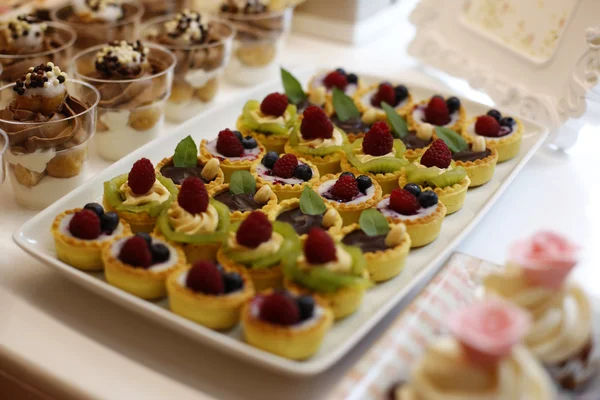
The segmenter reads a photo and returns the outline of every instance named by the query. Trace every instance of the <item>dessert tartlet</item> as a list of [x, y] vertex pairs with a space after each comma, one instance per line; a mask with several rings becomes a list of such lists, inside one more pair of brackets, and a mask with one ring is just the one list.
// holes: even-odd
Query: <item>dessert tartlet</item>
[[178, 190], [172, 181], [155, 172], [153, 165], [148, 159], [143, 158], [135, 162], [130, 172], [116, 177], [104, 183], [104, 190], [103, 203], [106, 210], [116, 212], [120, 218], [128, 222], [131, 227], [132, 232], [152, 232], [159, 217], [168, 208], [178, 195]]
[[51, 230], [58, 259], [76, 268], [88, 271], [101, 270], [103, 266], [101, 255], [102, 248], [105, 243], [123, 236], [132, 234], [129, 225], [125, 222], [120, 220], [118, 215], [113, 212], [105, 212], [101, 205], [94, 203], [88, 203], [83, 209], [79, 208], [68, 210], [56, 216], [52, 225]]
[[332, 310], [336, 320], [341, 319], [355, 312], [359, 307], [366, 291], [372, 284], [368, 273], [365, 259], [360, 248], [334, 242], [333, 238], [325, 231], [319, 228], [312, 228], [307, 235], [302, 252], [291, 253], [284, 261], [285, 288], [296, 294], [312, 294], [325, 300]]
[[248, 135], [253, 137], [269, 151], [273, 151], [277, 153], [283, 153], [285, 144], [288, 140], [291, 133], [295, 130], [299, 120], [297, 114], [296, 106], [288, 103], [287, 96], [279, 93], [271, 93], [260, 103], [255, 100], [248, 101], [245, 105], [242, 114], [238, 119], [237, 123], [237, 127], [244, 136]]
[[160, 215], [156, 224], [155, 235], [163, 237], [170, 242], [176, 244], [182, 248], [185, 253], [187, 261], [191, 263], [200, 260], [215, 260], [217, 252], [226, 238], [229, 227], [229, 209], [223, 204], [211, 198], [202, 180], [196, 177], [189, 177], [183, 183], [175, 201], [171, 203], [167, 210]]
[[348, 225], [358, 222], [361, 213], [365, 210], [374, 207], [380, 201], [382, 194], [382, 190], [380, 186], [376, 181], [365, 175], [354, 176], [351, 172], [345, 172], [337, 175], [326, 175], [320, 178], [318, 182], [313, 185], [314, 190], [324, 199], [325, 203], [335, 208], [339, 213], [343, 221], [343, 225]]
[[277, 153], [270, 151], [264, 156], [260, 162], [258, 161], [253, 164], [250, 171], [255, 178], [257, 183], [270, 186], [277, 196], [279, 201], [281, 201], [292, 198], [299, 198], [305, 187], [309, 187], [319, 181], [320, 175], [317, 167], [308, 161], [301, 158], [297, 158], [294, 154], [282, 154], [280, 157]]
[[309, 358], [317, 352], [326, 334], [333, 324], [333, 313], [323, 301], [310, 295], [296, 295], [292, 293], [283, 291], [266, 291], [255, 296], [244, 305], [241, 318], [244, 337], [247, 343], [261, 349], [292, 360], [301, 360]]
[[446, 208], [433, 190], [422, 190], [417, 184], [410, 183], [401, 188], [394, 189], [390, 195], [383, 198], [376, 206], [379, 211], [386, 217], [388, 221], [396, 223], [403, 223], [406, 227], [407, 232], [411, 238], [411, 247], [414, 248], [424, 246], [434, 241], [439, 236], [444, 218], [446, 214]]
[[71, 0], [68, 4], [52, 9], [50, 16], [53, 21], [65, 23], [77, 33], [76, 48], [82, 50], [111, 41], [133, 41], [137, 39], [137, 34], [144, 9], [142, 5], [136, 1], [124, 0], [120, 1], [110, 0]]
[[356, 140], [350, 145], [345, 145], [346, 158], [342, 159], [341, 166], [343, 171], [350, 172], [356, 175], [364, 174], [369, 176], [381, 186], [382, 194], [388, 194], [394, 189], [398, 187], [398, 179], [402, 176], [404, 168], [408, 163], [403, 157], [405, 147], [400, 139], [394, 139], [391, 133], [388, 125], [384, 122], [380, 121], [375, 123], [367, 133], [364, 138]]
[[430, 188], [435, 192], [439, 199], [446, 207], [448, 215], [458, 211], [463, 207], [470, 181], [466, 171], [463, 167], [457, 166], [452, 159], [451, 151], [442, 139], [436, 139], [422, 157], [406, 167], [405, 172], [400, 178], [398, 183], [400, 187], [404, 187], [409, 183], [416, 183], [421, 189]]
[[410, 379], [392, 389], [391, 398], [398, 400], [431, 399], [445, 400], [458, 399], [554, 399], [556, 394], [551, 381], [543, 369], [536, 363], [534, 358], [521, 342], [531, 324], [527, 314], [506, 302], [497, 299], [471, 305], [451, 315], [448, 322], [449, 335], [437, 339], [427, 347], [421, 359], [414, 365]]
[[105, 159], [112, 161], [118, 160], [138, 148], [158, 137], [163, 130], [165, 104], [170, 93], [176, 59], [173, 54], [159, 46], [137, 42], [116, 41], [106, 44], [92, 47], [76, 55], [73, 62], [74, 76], [92, 85], [100, 92], [101, 98], [98, 108], [97, 133], [94, 140], [98, 154]]
[[223, 265], [234, 269], [245, 270], [251, 279], [257, 292], [270, 288], [275, 289], [281, 288], [283, 284], [283, 262], [290, 253], [296, 251], [300, 245], [298, 237], [294, 230], [287, 224], [279, 222], [270, 222], [266, 214], [260, 211], [253, 211], [241, 223], [233, 225], [228, 237], [217, 255], [218, 261]]
[[144, 40], [160, 44], [175, 54], [177, 61], [173, 89], [167, 103], [166, 114], [168, 119], [177, 123], [188, 119], [204, 110], [215, 98], [219, 89], [222, 72], [230, 59], [234, 32], [232, 26], [225, 22], [208, 18], [204, 15], [180, 8], [181, 12], [149, 21], [142, 29], [141, 36]]
[[230, 183], [220, 185], [209, 190], [211, 197], [229, 208], [230, 221], [239, 221], [245, 219], [251, 212], [259, 210], [265, 211], [277, 205], [277, 197], [269, 185], [264, 185], [256, 184], [255, 178], [248, 171], [237, 171], [232, 175], [232, 179]]
[[288, 141], [285, 145], [284, 150], [287, 153], [294, 154], [305, 159], [315, 165], [318, 169], [321, 175], [334, 174], [341, 171], [340, 161], [344, 156], [343, 146], [349, 142], [344, 131], [333, 125], [323, 110], [315, 106], [311, 106], [306, 109], [301, 118], [301, 125], [291, 133]]
[[198, 150], [194, 141], [190, 136], [186, 136], [176, 147], [173, 156], [165, 158], [158, 163], [156, 167], [156, 172], [173, 181], [173, 182], [179, 190], [184, 180], [190, 177], [196, 177], [201, 179], [204, 183], [209, 191], [223, 184], [224, 182], [224, 175], [221, 169], [219, 160], [216, 158], [210, 159], [205, 164], [198, 155]]
[[498, 151], [498, 162], [503, 162], [512, 159], [518, 155], [522, 141], [524, 128], [520, 120], [510, 117], [504, 116], [497, 110], [491, 108], [486, 115], [482, 115], [470, 121], [466, 122], [461, 132], [463, 136], [469, 140], [478, 137], [483, 137], [487, 147], [494, 148]]
[[328, 231], [328, 233], [333, 234], [337, 233], [341, 228], [343, 224], [342, 218], [338, 211], [330, 204], [326, 204], [320, 196], [310, 188], [306, 187], [301, 195], [299, 199], [291, 199], [285, 200], [268, 208], [268, 215], [270, 220], [289, 224], [302, 239], [306, 239], [306, 234], [313, 228], [318, 227]]
[[254, 289], [251, 281], [244, 272], [217, 265], [209, 261], [202, 260], [196, 262], [190, 269], [186, 268], [173, 272], [168, 278], [166, 283], [169, 300], [169, 308], [176, 314], [212, 329], [219, 330], [229, 330], [239, 323], [241, 309], [244, 303], [254, 295]]
[[390, 106], [399, 114], [404, 117], [413, 109], [413, 101], [412, 96], [406, 86], [401, 84], [394, 86], [386, 81], [381, 83], [372, 85], [364, 88], [356, 92], [353, 97], [360, 112], [364, 115], [364, 119], [372, 121], [386, 121], [387, 117], [386, 113], [382, 106], [384, 102]]
[[293, 11], [293, 6], [300, 1], [294, 0], [270, 0], [265, 1], [259, 0], [222, 0], [219, 17], [230, 22], [234, 26], [236, 34], [233, 46], [232, 57], [226, 69], [227, 78], [233, 82], [242, 85], [253, 85], [268, 80], [276, 75], [278, 68], [280, 55], [283, 50], [285, 40], [290, 30]]
[[83, 82], [69, 80], [66, 74], [58, 67], [49, 62], [32, 68], [14, 84], [3, 87], [0, 91], [0, 96], [6, 106], [0, 113], [0, 126], [9, 136], [9, 148], [5, 156], [16, 201], [23, 206], [36, 209], [44, 208], [64, 195], [82, 184], [87, 178], [86, 174], [88, 150], [88, 141], [95, 132], [96, 110], [100, 95], [94, 88]]
[[460, 132], [465, 122], [466, 116], [466, 112], [460, 101], [457, 97], [450, 97], [446, 99], [438, 95], [434, 95], [429, 101], [425, 100], [415, 105], [412, 111], [407, 114], [410, 131], [418, 131], [420, 125], [427, 123], [437, 126], [448, 128], [455, 131]]
[[578, 247], [560, 235], [549, 232], [539, 232], [529, 239], [517, 242], [511, 247], [506, 268], [500, 272], [489, 275], [484, 279], [485, 294], [491, 296], [500, 296], [520, 307], [529, 313], [533, 322], [525, 338], [525, 343], [536, 357], [542, 362], [556, 382], [566, 389], [575, 390], [583, 386], [593, 374], [596, 367], [592, 354], [594, 349], [592, 311], [590, 300], [580, 286], [568, 279], [568, 275], [576, 264]]
[[139, 233], [133, 236], [122, 237], [105, 244], [102, 250], [102, 259], [104, 266], [106, 280], [110, 284], [143, 299], [151, 300], [163, 298], [167, 295], [166, 282], [169, 275], [175, 271], [186, 266], [185, 255], [181, 249], [146, 233]]
[[52, 62], [56, 65], [66, 65], [70, 61], [72, 48], [76, 38], [76, 33], [66, 25], [52, 22], [45, 22], [33, 15], [20, 15], [16, 17], [0, 22], [0, 63], [3, 68], [0, 72], [0, 84], [4, 85], [15, 81], [28, 72], [29, 67], [43, 63]]
[[338, 89], [351, 98], [362, 89], [363, 84], [357, 74], [348, 72], [341, 68], [335, 69], [337, 70], [322, 73], [312, 77], [308, 85], [308, 101], [314, 105], [323, 108], [327, 115], [332, 115], [334, 111], [333, 100], [333, 93], [334, 89]]
[[446, 133], [452, 136], [452, 141], [445, 140], [446, 144], [451, 143], [452, 159], [456, 165], [465, 169], [471, 182], [469, 187], [475, 187], [483, 185], [489, 182], [493, 177], [498, 159], [498, 150], [494, 147], [488, 148], [483, 137], [473, 137], [468, 141], [464, 140], [456, 133], [450, 130]]
[[367, 210], [362, 213], [358, 224], [352, 224], [342, 228], [339, 234], [340, 242], [346, 245], [360, 248], [365, 258], [370, 279], [376, 283], [386, 281], [398, 275], [403, 270], [407, 256], [411, 247], [411, 239], [407, 232], [406, 226], [402, 223], [388, 222], [384, 216], [377, 210]]
[[237, 171], [249, 171], [254, 162], [263, 158], [266, 152], [265, 147], [258, 143], [254, 137], [250, 136], [243, 137], [239, 131], [232, 131], [228, 128], [219, 132], [218, 137], [210, 141], [203, 139], [200, 146], [200, 159], [204, 164], [215, 158], [219, 161], [221, 170], [223, 171], [225, 182], [229, 182], [232, 174]]

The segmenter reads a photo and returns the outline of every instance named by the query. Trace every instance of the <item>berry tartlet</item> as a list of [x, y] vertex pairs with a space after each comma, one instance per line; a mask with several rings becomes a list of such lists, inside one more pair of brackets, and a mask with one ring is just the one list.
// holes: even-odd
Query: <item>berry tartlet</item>
[[372, 284], [367, 269], [366, 261], [360, 248], [335, 242], [333, 238], [325, 231], [319, 228], [314, 228], [309, 231], [303, 247], [303, 251], [291, 254], [284, 260], [285, 282], [286, 289], [298, 294], [310, 293], [324, 299], [332, 309], [335, 320], [343, 318], [355, 312], [359, 307], [366, 291]]
[[321, 175], [337, 173], [341, 171], [340, 161], [344, 156], [343, 145], [347, 144], [348, 140], [346, 134], [339, 128], [333, 125], [323, 110], [315, 106], [310, 106], [304, 112], [300, 119], [301, 123], [299, 129], [295, 129], [291, 134], [289, 140], [286, 144], [284, 149], [286, 153], [294, 154], [314, 164], [318, 169]]
[[466, 116], [466, 112], [460, 101], [457, 97], [450, 97], [446, 99], [439, 95], [435, 95], [428, 101], [426, 100], [419, 103], [414, 106], [412, 112], [409, 112], [407, 116], [409, 127], [411, 131], [418, 131], [420, 125], [427, 123], [432, 125], [444, 127], [460, 132], [465, 122]]
[[405, 85], [401, 85], [394, 86], [386, 81], [381, 83], [372, 85], [357, 92], [353, 97], [359, 110], [363, 115], [363, 121], [386, 121], [387, 117], [386, 113], [382, 106], [384, 102], [388, 104], [399, 114], [404, 117], [413, 109], [413, 103], [412, 96]]
[[416, 184], [410, 183], [401, 188], [394, 189], [390, 195], [383, 198], [376, 206], [379, 211], [391, 222], [404, 224], [408, 233], [411, 238], [411, 247], [415, 248], [424, 246], [434, 241], [439, 236], [444, 218], [446, 214], [446, 208], [433, 190], [423, 190]]
[[196, 262], [190, 269], [186, 268], [173, 272], [168, 278], [166, 283], [169, 300], [169, 308], [176, 314], [212, 329], [219, 330], [228, 330], [232, 328], [239, 322], [241, 309], [244, 303], [254, 295], [254, 288], [251, 281], [244, 272], [217, 265], [209, 261], [202, 260]]
[[435, 192], [439, 199], [446, 207], [448, 215], [458, 211], [463, 207], [470, 181], [466, 171], [463, 167], [457, 166], [452, 160], [452, 155], [450, 150], [443, 140], [436, 139], [422, 157], [406, 167], [406, 174], [401, 176], [398, 183], [400, 187], [404, 188], [408, 182], [418, 184], [421, 189], [430, 188]]
[[317, 352], [326, 334], [333, 324], [333, 313], [324, 301], [309, 295], [298, 295], [284, 291], [267, 291], [257, 295], [244, 305], [241, 318], [244, 337], [250, 345], [292, 360], [302, 360], [310, 357]]
[[266, 210], [277, 205], [277, 197], [269, 185], [257, 185], [254, 177], [248, 171], [236, 171], [232, 176], [230, 183], [218, 186], [208, 192], [213, 199], [225, 205], [229, 208], [230, 216], [230, 221], [239, 221], [244, 219], [252, 212], [258, 210]]
[[191, 177], [197, 177], [201, 179], [209, 190], [214, 188], [223, 184], [225, 179], [219, 160], [215, 158], [208, 159], [205, 163], [198, 155], [197, 147], [190, 135], [177, 144], [173, 156], [162, 159], [156, 166], [156, 172], [169, 179], [180, 189], [181, 185], [186, 178]]
[[388, 280], [398, 275], [405, 266], [405, 262], [411, 246], [411, 239], [407, 232], [406, 226], [402, 223], [388, 222], [384, 216], [376, 210], [368, 210], [362, 213], [358, 224], [353, 224], [342, 228], [339, 234], [339, 241], [346, 245], [359, 247], [363, 252], [370, 278], [375, 282], [380, 282]]
[[471, 181], [469, 187], [475, 187], [483, 185], [489, 182], [493, 177], [498, 159], [498, 152], [496, 148], [486, 146], [486, 142], [483, 137], [472, 137], [467, 141], [453, 131], [447, 131], [446, 134], [451, 136], [450, 140], [443, 139], [451, 147], [452, 155], [452, 159], [456, 165], [465, 169]]
[[341, 68], [335, 70], [314, 76], [310, 81], [308, 87], [308, 100], [310, 104], [323, 108], [327, 115], [331, 115], [334, 111], [333, 104], [333, 90], [337, 88], [347, 95], [352, 97], [362, 88], [363, 84], [357, 75], [353, 73], [347, 72]]
[[155, 235], [162, 237], [169, 241], [178, 245], [184, 250], [188, 262], [192, 263], [198, 260], [216, 260], [216, 254], [222, 243], [226, 238], [229, 225], [229, 209], [223, 204], [211, 198], [202, 180], [196, 177], [191, 177], [184, 180], [176, 200], [172, 202], [167, 210], [160, 215], [156, 224]]
[[119, 176], [104, 183], [103, 206], [108, 211], [115, 211], [119, 217], [129, 223], [132, 232], [151, 232], [154, 228], [159, 215], [169, 207], [177, 195], [178, 189], [172, 181], [155, 172], [155, 168], [148, 159], [143, 158], [135, 162], [130, 172]]
[[83, 209], [79, 208], [68, 210], [60, 214], [55, 218], [51, 228], [51, 232], [53, 236], [58, 259], [76, 268], [83, 270], [101, 270], [103, 266], [101, 256], [102, 246], [108, 241], [131, 233], [129, 225], [125, 222], [120, 220], [118, 215], [113, 212], [105, 212], [101, 205], [94, 203], [88, 203]]
[[383, 195], [388, 194], [394, 189], [398, 187], [398, 180], [403, 173], [403, 169], [408, 163], [403, 156], [405, 150], [405, 146], [400, 139], [394, 139], [386, 122], [379, 121], [375, 123], [367, 133], [364, 138], [356, 140], [350, 145], [345, 145], [346, 158], [341, 160], [342, 171], [350, 172], [356, 175], [364, 174], [373, 178], [381, 187]]
[[364, 210], [375, 207], [381, 198], [382, 194], [382, 190], [379, 184], [368, 176], [364, 175], [355, 176], [352, 172], [345, 172], [335, 175], [326, 175], [321, 177], [320, 181], [313, 185], [314, 190], [324, 199], [325, 203], [333, 207], [338, 211], [342, 218], [344, 226], [358, 222], [360, 215]]
[[287, 96], [279, 93], [270, 93], [261, 103], [255, 100], [248, 101], [245, 105], [242, 114], [238, 119], [237, 123], [237, 127], [243, 136], [252, 136], [269, 151], [273, 151], [279, 154], [284, 152], [284, 147], [291, 133], [299, 123], [296, 106], [289, 103]]
[[533, 356], [525, 347], [522, 342], [530, 326], [528, 315], [521, 310], [502, 300], [496, 299], [471, 305], [451, 314], [447, 323], [449, 335], [437, 339], [427, 346], [421, 359], [415, 363], [409, 380], [392, 388], [391, 398], [397, 400], [434, 399], [438, 400], [469, 399], [475, 400], [494, 399], [550, 400], [557, 397], [550, 378], [536, 362]]
[[317, 227], [327, 230], [330, 234], [337, 233], [343, 224], [342, 218], [338, 211], [330, 204], [326, 204], [320, 196], [310, 188], [305, 188], [299, 199], [291, 199], [285, 200], [278, 204], [273, 206], [268, 209], [268, 215], [270, 220], [286, 223], [292, 226], [301, 239], [305, 239], [307, 234], [312, 228]]
[[207, 163], [214, 158], [218, 159], [220, 163], [220, 167], [224, 174], [225, 183], [229, 183], [231, 175], [235, 172], [242, 170], [249, 171], [252, 163], [263, 158], [266, 152], [265, 147], [258, 143], [256, 139], [252, 136], [248, 136], [244, 137], [239, 131], [232, 131], [228, 128], [219, 132], [218, 137], [210, 141], [203, 139], [200, 148], [200, 158], [203, 163]]
[[502, 297], [528, 312], [533, 320], [532, 326], [525, 338], [525, 343], [536, 357], [540, 360], [557, 383], [569, 390], [575, 390], [583, 386], [594, 373], [597, 364], [594, 359], [592, 307], [589, 298], [580, 286], [567, 278], [578, 260], [578, 247], [560, 235], [550, 232], [539, 232], [529, 239], [516, 242], [510, 249], [508, 262], [505, 269], [487, 276], [483, 281], [486, 295]]
[[309, 187], [319, 181], [320, 175], [317, 167], [308, 161], [297, 157], [293, 154], [284, 154], [278, 155], [277, 153], [270, 151], [260, 161], [253, 164], [250, 171], [255, 178], [258, 184], [271, 186], [280, 201], [292, 198], [299, 198], [305, 187]]
[[269, 221], [267, 215], [260, 211], [254, 211], [241, 223], [233, 225], [228, 237], [217, 255], [217, 259], [223, 265], [235, 269], [246, 270], [252, 281], [257, 292], [271, 288], [275, 289], [283, 287], [283, 271], [282, 262], [289, 254], [299, 248], [299, 240], [297, 234], [288, 224]]
[[181, 249], [147, 233], [139, 233], [132, 236], [127, 236], [105, 243], [102, 250], [102, 259], [104, 266], [105, 276], [108, 283], [136, 296], [148, 300], [160, 299], [167, 295], [166, 286], [166, 279], [173, 271], [186, 265], [185, 255]]
[[521, 146], [524, 128], [520, 120], [510, 117], [504, 116], [497, 110], [491, 108], [486, 115], [482, 115], [466, 123], [462, 130], [462, 134], [465, 138], [470, 139], [477, 137], [483, 137], [488, 147], [497, 149], [498, 154], [498, 162], [506, 161], [517, 156]]

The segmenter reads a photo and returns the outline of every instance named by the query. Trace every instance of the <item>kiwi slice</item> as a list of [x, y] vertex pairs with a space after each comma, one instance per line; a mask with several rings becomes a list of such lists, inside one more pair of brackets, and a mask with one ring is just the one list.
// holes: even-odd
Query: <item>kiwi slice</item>
[[409, 182], [424, 185], [429, 182], [433, 179], [439, 176], [440, 169], [437, 167], [421, 168], [411, 165], [407, 169], [407, 179]]
[[345, 145], [344, 148], [349, 162], [362, 173], [392, 173], [397, 171], [409, 163], [401, 157], [405, 150], [405, 147], [402, 141], [398, 139], [394, 140], [394, 148], [396, 152], [396, 157], [384, 157], [370, 160], [366, 162], [363, 162], [358, 159], [354, 150], [358, 148], [362, 148], [362, 138], [357, 140], [350, 145]]
[[171, 194], [168, 200], [162, 203], [155, 201], [147, 204], [134, 206], [135, 205], [123, 205], [124, 200], [119, 189], [128, 180], [128, 174], [123, 174], [114, 178], [110, 181], [104, 183], [104, 194], [109, 205], [117, 211], [124, 211], [134, 213], [139, 213], [146, 212], [151, 216], [155, 216], [159, 215], [170, 206], [171, 203], [177, 198], [178, 190], [174, 183], [169, 179], [157, 174], [156, 177], [160, 183], [164, 185]]
[[430, 184], [434, 186], [442, 188], [456, 184], [460, 182], [467, 175], [466, 170], [460, 166], [453, 169], [435, 177], [429, 180]]
[[308, 154], [314, 156], [321, 157], [332, 154], [338, 152], [343, 151], [343, 145], [348, 144], [348, 140], [347, 135], [343, 131], [336, 128], [342, 135], [342, 145], [338, 146], [337, 145], [320, 148], [314, 148], [307, 146], [299, 144], [299, 138], [300, 134], [299, 129], [298, 125], [290, 135], [289, 142], [292, 147], [297, 151], [301, 153]]
[[211, 198], [209, 203], [214, 206], [217, 212], [219, 220], [215, 232], [211, 233], [191, 235], [174, 231], [171, 226], [168, 219], [168, 215], [164, 213], [157, 219], [157, 226], [162, 234], [169, 240], [177, 243], [200, 244], [212, 243], [225, 241], [227, 237], [227, 232], [229, 228], [229, 208], [223, 204]]
[[260, 103], [255, 100], [250, 100], [245, 104], [242, 115], [242, 122], [243, 126], [250, 130], [254, 131], [267, 133], [275, 135], [287, 135], [292, 128], [297, 124], [297, 109], [295, 105], [289, 104], [286, 110], [290, 117], [283, 126], [275, 123], [263, 123], [256, 121], [252, 114], [255, 111], [260, 110]]

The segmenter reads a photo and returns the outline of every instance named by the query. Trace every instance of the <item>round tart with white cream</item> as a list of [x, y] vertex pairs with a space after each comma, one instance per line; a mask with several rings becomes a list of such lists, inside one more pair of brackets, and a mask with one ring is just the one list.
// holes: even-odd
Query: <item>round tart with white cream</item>
[[388, 82], [381, 83], [372, 85], [356, 92], [353, 98], [359, 110], [363, 116], [363, 121], [373, 123], [376, 121], [385, 121], [387, 116], [382, 104], [385, 103], [391, 107], [399, 114], [404, 117], [413, 109], [413, 103], [412, 96], [406, 86], [401, 84], [394, 86]]
[[104, 191], [103, 204], [107, 210], [114, 211], [123, 219], [129, 223], [133, 232], [152, 232], [159, 216], [166, 210], [177, 197], [178, 189], [171, 180], [155, 173], [154, 167], [148, 159], [143, 158], [135, 162], [129, 173], [124, 174], [104, 183]]
[[131, 233], [129, 225], [124, 221], [120, 220], [119, 216], [113, 212], [105, 212], [102, 206], [96, 203], [88, 203], [83, 209], [79, 208], [68, 210], [60, 214], [55, 218], [51, 228], [51, 232], [53, 236], [58, 259], [76, 268], [88, 271], [101, 270], [103, 266], [101, 255], [102, 247], [106, 242]]
[[351, 98], [362, 88], [363, 84], [357, 74], [348, 72], [342, 68], [337, 68], [336, 70], [316, 75], [310, 81], [308, 87], [308, 100], [310, 104], [323, 108], [327, 115], [332, 115], [334, 111], [333, 102], [333, 93], [334, 89], [338, 89]]
[[486, 115], [482, 115], [466, 123], [461, 131], [463, 136], [468, 140], [472, 141], [476, 138], [481, 137], [485, 140], [486, 146], [497, 150], [498, 154], [498, 162], [506, 161], [517, 156], [519, 152], [523, 136], [523, 126], [520, 120], [508, 116], [504, 116], [497, 110], [491, 108]]
[[161, 239], [145, 233], [139, 233], [135, 235], [119, 238], [105, 244], [102, 251], [102, 260], [104, 265], [106, 280], [112, 285], [141, 298], [149, 300], [160, 299], [167, 295], [166, 283], [167, 277], [177, 269], [185, 267], [186, 263], [185, 255], [181, 249]]
[[207, 189], [202, 180], [196, 177], [189, 177], [183, 183], [175, 201], [159, 216], [156, 226], [155, 234], [165, 238], [165, 239], [182, 247], [186, 255], [188, 262], [192, 263], [198, 260], [215, 260], [217, 252], [226, 238], [229, 225], [229, 209], [223, 204], [210, 197]]
[[251, 278], [255, 288], [259, 292], [266, 289], [277, 289], [282, 287], [283, 281], [283, 272], [282, 263], [288, 255], [299, 247], [299, 240], [295, 232], [288, 224], [269, 221], [266, 214], [260, 211], [252, 211], [241, 223], [233, 225], [228, 237], [217, 255], [217, 259], [223, 265], [235, 269], [245, 270]]
[[432, 190], [422, 190], [420, 186], [414, 183], [410, 183], [401, 188], [394, 189], [390, 195], [385, 197], [377, 204], [377, 208], [390, 222], [403, 223], [411, 239], [411, 247], [415, 248], [423, 246], [432, 242], [439, 236], [444, 218], [446, 214], [446, 207], [438, 198], [437, 194]]
[[200, 260], [193, 264], [191, 268], [184, 268], [171, 274], [167, 281], [167, 288], [169, 299], [169, 308], [176, 314], [212, 329], [219, 330], [227, 330], [232, 328], [239, 322], [241, 306], [254, 295], [254, 289], [251, 281], [243, 271], [233, 270], [210, 261]]
[[439, 95], [435, 95], [428, 100], [423, 101], [415, 105], [412, 111], [407, 114], [407, 119], [411, 131], [418, 131], [420, 125], [427, 123], [433, 125], [450, 129], [455, 131], [460, 132], [463, 127], [466, 117], [466, 111], [460, 100], [453, 96], [446, 99]]

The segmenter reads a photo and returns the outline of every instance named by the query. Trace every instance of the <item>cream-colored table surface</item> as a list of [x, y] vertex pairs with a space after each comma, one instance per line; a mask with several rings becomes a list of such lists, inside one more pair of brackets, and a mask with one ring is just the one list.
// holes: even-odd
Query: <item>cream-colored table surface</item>
[[[9, 183], [0, 187], [0, 368], [6, 359], [27, 368], [51, 382], [85, 398], [112, 399], [198, 399], [207, 396], [229, 399], [321, 399], [392, 320], [391, 315], [347, 357], [324, 375], [304, 380], [294, 380], [275, 375], [235, 360], [169, 331], [78, 287], [32, 259], [16, 247], [11, 238], [12, 232], [34, 213], [16, 207]], [[578, 144], [567, 153], [555, 153], [543, 148], [533, 158], [480, 225], [459, 247], [460, 251], [501, 263], [509, 243], [516, 237], [526, 235], [543, 226], [563, 232], [584, 245], [583, 261], [575, 276], [590, 290], [599, 296], [600, 234], [600, 175], [597, 163], [600, 138], [597, 127], [582, 130]], [[416, 62], [407, 57], [403, 50], [410, 39], [411, 28], [399, 23], [385, 35], [366, 46], [355, 48], [306, 37], [291, 36], [282, 63], [290, 68], [308, 64], [343, 65], [370, 72], [391, 75], [415, 73]], [[217, 102], [225, 102], [231, 96], [243, 93], [245, 89], [226, 87]], [[93, 169], [98, 170], [109, 164], [93, 158]], [[465, 89], [461, 85], [452, 87], [464, 95]]]

